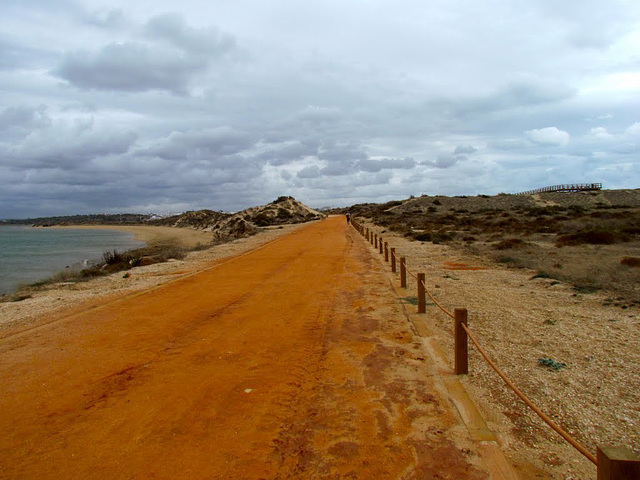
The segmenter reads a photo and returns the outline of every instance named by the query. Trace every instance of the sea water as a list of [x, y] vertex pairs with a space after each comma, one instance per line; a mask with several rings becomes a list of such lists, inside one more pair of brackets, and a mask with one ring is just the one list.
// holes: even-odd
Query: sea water
[[76, 229], [36, 228], [24, 226], [0, 226], [0, 293], [10, 293], [22, 284], [28, 284], [43, 280], [67, 268], [72, 268], [100, 261], [104, 252], [108, 250], [116, 250], [120, 252], [145, 245], [135, 239], [132, 233], [117, 230], [85, 229]]

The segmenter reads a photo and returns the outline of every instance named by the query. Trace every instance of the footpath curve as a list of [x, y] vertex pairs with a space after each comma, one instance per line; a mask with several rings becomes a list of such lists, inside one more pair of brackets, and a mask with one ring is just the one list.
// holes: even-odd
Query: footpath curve
[[0, 478], [205, 478], [209, 479], [360, 478], [449, 478], [482, 479], [490, 477], [465, 427], [449, 401], [435, 368], [424, 354], [421, 341], [414, 334], [396, 294], [374, 255], [340, 216], [302, 228], [270, 244], [218, 266], [133, 297], [123, 299], [0, 340]]

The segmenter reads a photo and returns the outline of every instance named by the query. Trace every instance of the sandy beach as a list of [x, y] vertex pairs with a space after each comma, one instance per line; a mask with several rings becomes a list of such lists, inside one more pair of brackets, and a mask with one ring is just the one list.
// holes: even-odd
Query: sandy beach
[[126, 231], [133, 234], [136, 240], [149, 244], [164, 242], [181, 244], [188, 248], [194, 247], [200, 244], [205, 245], [211, 243], [212, 238], [211, 233], [199, 230], [184, 228], [178, 228], [159, 226], [117, 225], [77, 225], [72, 226], [55, 226], [47, 228], [62, 229], [79, 229], [112, 230]]
[[[185, 259], [177, 260], [136, 268], [83, 282], [73, 283], [65, 282], [52, 284], [37, 290], [24, 292], [31, 297], [18, 301], [0, 303], [0, 334], [29, 329], [41, 324], [50, 322], [92, 305], [98, 305], [110, 300], [138, 293], [211, 267], [231, 257], [236, 256], [259, 247], [301, 227], [305, 224], [298, 224], [263, 229], [260, 233], [250, 237], [238, 239], [225, 244], [216, 245], [204, 250], [190, 252]], [[104, 225], [94, 226], [50, 227], [59, 228], [115, 229], [133, 233], [137, 240], [150, 244], [164, 242], [176, 242], [189, 247], [210, 244], [212, 239], [211, 233], [192, 229], [148, 226], [123, 226]]]

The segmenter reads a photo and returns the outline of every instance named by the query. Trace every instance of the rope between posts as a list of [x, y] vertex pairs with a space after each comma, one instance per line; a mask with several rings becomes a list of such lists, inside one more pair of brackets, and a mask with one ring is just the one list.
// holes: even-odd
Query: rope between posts
[[[436, 299], [427, 288], [424, 282], [420, 282], [424, 288], [426, 293], [434, 303], [439, 308], [446, 314], [452, 318], [455, 318], [454, 314], [453, 314], [444, 308]], [[418, 277], [415, 275], [405, 266], [405, 268], [406, 272], [410, 274], [410, 275], [418, 281]]]
[[[482, 356], [492, 368], [525, 404], [530, 408], [548, 425], [565, 440], [594, 464], [598, 465], [597, 458], [569, 434], [558, 425], [547, 415], [543, 412], [521, 391], [491, 359], [486, 352], [480, 345], [465, 323], [460, 323], [461, 326], [477, 349]], [[420, 282], [424, 288], [425, 291], [434, 303], [447, 315], [455, 319], [455, 315], [444, 308], [434, 297], [426, 287], [425, 282]], [[409, 270], [405, 264], [405, 271], [418, 281], [418, 277]], [[394, 257], [395, 253], [391, 252]]]
[[460, 323], [461, 327], [465, 330], [469, 338], [487, 362], [503, 380], [524, 402], [531, 409], [548, 425], [561, 436], [577, 450], [581, 453], [594, 464], [597, 465], [597, 458], [582, 445], [572, 437], [564, 430], [559, 426], [548, 416], [539, 409], [500, 369], [489, 357], [485, 350], [479, 344], [465, 323]]
[[425, 290], [425, 291], [434, 303], [446, 314], [452, 318], [455, 318], [455, 315], [444, 308], [434, 297], [429, 291], [426, 287], [425, 283], [421, 282]]

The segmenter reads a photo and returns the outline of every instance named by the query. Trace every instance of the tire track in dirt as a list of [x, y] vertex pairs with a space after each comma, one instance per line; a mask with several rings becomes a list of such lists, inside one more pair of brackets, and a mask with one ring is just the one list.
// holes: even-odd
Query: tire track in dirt
[[43, 326], [33, 333], [0, 340], [0, 477], [15, 478], [371, 478], [487, 478], [464, 429], [457, 420], [404, 315], [401, 304], [367, 248], [341, 218], [332, 218], [303, 228], [266, 247], [138, 296], [116, 302]]

